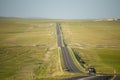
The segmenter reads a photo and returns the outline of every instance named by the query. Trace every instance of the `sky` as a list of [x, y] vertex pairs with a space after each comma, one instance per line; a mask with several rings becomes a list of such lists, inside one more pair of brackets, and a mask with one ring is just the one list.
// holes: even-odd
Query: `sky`
[[0, 16], [3, 17], [14, 17], [31, 18], [42, 18], [59, 19], [90, 19], [107, 18], [120, 18], [120, 0], [0, 0]]

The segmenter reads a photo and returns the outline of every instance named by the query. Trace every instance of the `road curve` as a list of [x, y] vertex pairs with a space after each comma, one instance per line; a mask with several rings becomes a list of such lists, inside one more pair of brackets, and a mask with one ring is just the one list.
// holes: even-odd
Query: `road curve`
[[61, 36], [61, 32], [60, 28], [61, 24], [60, 23], [56, 23], [57, 39], [58, 47], [60, 47], [62, 52], [62, 56], [65, 68], [67, 68], [69, 72], [75, 72], [82, 73], [77, 67], [72, 59], [72, 58], [66, 45], [65, 46], [63, 42], [62, 44], [63, 41]]

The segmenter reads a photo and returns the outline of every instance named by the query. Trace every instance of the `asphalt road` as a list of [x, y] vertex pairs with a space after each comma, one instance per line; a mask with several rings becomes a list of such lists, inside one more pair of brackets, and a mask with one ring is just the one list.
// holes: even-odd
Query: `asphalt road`
[[120, 80], [120, 75], [116, 75], [115, 79], [113, 80]]
[[73, 60], [72, 59], [68, 49], [66, 45], [64, 45], [61, 35], [61, 31], [60, 28], [61, 24], [57, 23], [56, 26], [57, 33], [57, 37], [58, 47], [60, 47], [61, 48], [62, 54], [64, 65], [66, 70], [70, 72], [75, 72], [82, 73], [76, 66]]
[[[60, 30], [61, 24], [60, 23], [56, 23], [57, 38], [58, 47], [60, 47], [62, 52], [62, 56], [65, 68], [65, 69], [69, 69], [66, 71], [73, 72], [81, 73], [83, 72], [79, 70], [72, 59], [72, 58], [67, 47], [63, 42], [63, 38], [61, 36], [62, 32], [61, 34], [61, 28]], [[63, 79], [64, 80], [109, 80], [114, 76], [109, 75], [108, 77], [108, 75], [100, 76], [91, 76], [87, 75], [89, 76], [81, 76], [69, 78]], [[120, 80], [120, 76], [118, 75], [115, 77], [116, 78], [112, 80]]]
[[60, 24], [58, 22], [56, 25], [57, 37], [57, 42], [59, 47], [62, 47], [62, 43], [60, 30]]

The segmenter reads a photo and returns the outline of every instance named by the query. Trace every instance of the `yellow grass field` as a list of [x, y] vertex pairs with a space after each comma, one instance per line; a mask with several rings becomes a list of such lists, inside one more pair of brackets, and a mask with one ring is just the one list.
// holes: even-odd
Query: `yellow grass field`
[[20, 19], [6, 19], [2, 18], [1, 20], [0, 18], [0, 79], [3, 80], [29, 80], [44, 79], [55, 78], [60, 76], [64, 74], [63, 73], [61, 70], [59, 57], [57, 45], [56, 40], [56, 23], [53, 23], [48, 20], [44, 20]]

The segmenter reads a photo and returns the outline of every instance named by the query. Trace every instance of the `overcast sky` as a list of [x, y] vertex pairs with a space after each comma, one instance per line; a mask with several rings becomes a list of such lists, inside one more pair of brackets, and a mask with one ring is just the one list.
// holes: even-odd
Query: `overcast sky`
[[9, 17], [22, 17], [43, 18], [62, 19], [88, 19], [105, 18], [120, 18], [120, 0], [0, 0], [0, 16]]

